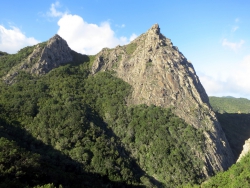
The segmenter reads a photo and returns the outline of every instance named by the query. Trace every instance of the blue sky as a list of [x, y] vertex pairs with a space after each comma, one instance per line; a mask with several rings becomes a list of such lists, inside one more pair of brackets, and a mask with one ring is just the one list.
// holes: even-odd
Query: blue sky
[[15, 53], [23, 47], [47, 40], [57, 33], [64, 38], [72, 49], [81, 53], [94, 54], [104, 47], [112, 47], [129, 43], [133, 39], [148, 30], [153, 24], [158, 23], [161, 29], [161, 33], [171, 40], [175, 46], [177, 46], [187, 59], [192, 62], [199, 77], [209, 96], [227, 96], [244, 97], [250, 99], [250, 14], [249, 9], [250, 5], [250, 1], [244, 0], [175, 0], [170, 1], [164, 0], [147, 1], [139, 0], [75, 0], [73, 1], [65, 0], [52, 1], [46, 0], [24, 1], [11, 0], [1, 2], [0, 11], [0, 51], [5, 51], [9, 53]]

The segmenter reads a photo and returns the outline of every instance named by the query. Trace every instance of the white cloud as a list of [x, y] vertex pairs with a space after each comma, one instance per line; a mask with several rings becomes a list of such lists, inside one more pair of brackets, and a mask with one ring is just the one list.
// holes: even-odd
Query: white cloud
[[[223, 77], [212, 75], [210, 74], [212, 73], [206, 74], [198, 72], [201, 82], [209, 96], [223, 96], [230, 95], [236, 97], [244, 97], [250, 99], [250, 55], [246, 55], [241, 62], [235, 65], [231, 68], [227, 68], [226, 65], [223, 65], [224, 69], [225, 72], [226, 70], [226, 75]], [[223, 68], [221, 68], [221, 71], [223, 71]]]
[[[46, 14], [47, 17], [52, 18], [59, 18], [58, 24], [59, 28], [57, 33], [66, 40], [70, 48], [80, 53], [87, 54], [89, 55], [98, 53], [101, 49], [105, 47], [112, 48], [118, 45], [123, 45], [128, 43], [137, 36], [133, 33], [130, 38], [124, 37], [117, 37], [114, 32], [111, 28], [110, 23], [107, 21], [100, 24], [99, 25], [86, 22], [83, 18], [78, 15], [69, 14], [68, 12], [63, 12], [59, 11], [60, 5], [59, 1], [55, 1], [57, 2], [51, 4], [49, 11]], [[116, 27], [123, 28], [125, 27], [125, 23], [120, 25], [115, 25]]]
[[6, 52], [11, 53], [15, 53], [22, 48], [26, 46], [30, 46], [39, 43], [39, 41], [32, 37], [27, 37], [19, 28], [11, 26], [10, 29], [6, 29], [3, 25], [0, 25], [0, 50]]
[[68, 12], [64, 12], [64, 13], [57, 10], [58, 9], [55, 9], [60, 7], [60, 3], [57, 1], [54, 3], [52, 3], [50, 9], [48, 13], [47, 11], [47, 16], [52, 17], [62, 17], [63, 15], [67, 13]]
[[236, 18], [235, 21], [237, 23], [241, 20], [238, 18]]
[[235, 70], [234, 76], [236, 81], [240, 87], [245, 89], [247, 93], [248, 92], [250, 95], [250, 55], [246, 55], [248, 56], [245, 56], [243, 60], [239, 65], [240, 66], [236, 67], [236, 72]]
[[223, 46], [227, 47], [235, 51], [239, 50], [245, 42], [244, 40], [240, 40], [240, 42], [236, 43], [238, 42], [233, 43], [235, 42], [230, 42], [226, 39], [223, 39], [222, 43], [222, 47]]
[[[130, 41], [125, 37], [121, 37], [119, 38], [115, 36], [115, 32], [111, 28], [109, 22], [104, 22], [99, 25], [95, 24], [88, 23], [81, 18], [80, 16], [76, 15], [68, 14], [64, 14], [58, 22], [59, 27], [58, 34], [67, 41], [70, 47], [74, 50], [80, 53], [87, 54], [95, 54], [99, 52], [102, 48], [107, 47], [112, 48], [118, 45], [123, 45], [128, 43]], [[135, 35], [134, 33], [129, 39], [134, 39]]]

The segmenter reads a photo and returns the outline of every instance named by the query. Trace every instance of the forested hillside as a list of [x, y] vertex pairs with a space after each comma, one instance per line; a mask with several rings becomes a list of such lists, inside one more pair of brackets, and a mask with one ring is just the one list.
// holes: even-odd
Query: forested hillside
[[[64, 187], [119, 187], [123, 186], [174, 187], [189, 183], [200, 183], [204, 177], [202, 173], [203, 163], [197, 156], [204, 152], [204, 137], [201, 131], [196, 129], [189, 125], [172, 113], [171, 109], [165, 109], [151, 105], [127, 106], [126, 101], [133, 89], [125, 82], [113, 76], [111, 72], [101, 72], [93, 76], [89, 73], [89, 69], [95, 57], [81, 55], [72, 51], [74, 61], [57, 68], [42, 76], [33, 76], [25, 72], [20, 72], [15, 79], [16, 83], [9, 85], [1, 82], [0, 89], [0, 187], [28, 187], [41, 186], [47, 184]], [[1, 77], [13, 66], [21, 62], [30, 52], [33, 47], [28, 47], [13, 55], [4, 54], [0, 57]]]

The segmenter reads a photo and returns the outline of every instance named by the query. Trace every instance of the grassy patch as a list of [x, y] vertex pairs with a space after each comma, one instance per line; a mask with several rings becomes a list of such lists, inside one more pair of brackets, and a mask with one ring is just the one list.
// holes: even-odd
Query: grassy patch
[[131, 43], [126, 46], [126, 50], [127, 54], [132, 55], [130, 54], [134, 54], [133, 53], [136, 49], [137, 48], [137, 44], [135, 43]]

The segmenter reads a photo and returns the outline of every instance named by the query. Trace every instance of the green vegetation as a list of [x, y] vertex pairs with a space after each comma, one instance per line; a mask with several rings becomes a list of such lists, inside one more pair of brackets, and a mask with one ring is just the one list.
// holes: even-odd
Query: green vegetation
[[[16, 54], [6, 54], [2, 52], [0, 54], [0, 73], [0, 78], [8, 73], [12, 67], [22, 62], [26, 57], [32, 53], [35, 47], [36, 46], [29, 46], [22, 49]], [[3, 55], [1, 55], [1, 54], [5, 54]]]
[[[17, 83], [10, 85], [0, 84], [0, 187], [120, 187], [124, 186], [133, 187], [141, 186], [154, 187], [173, 187], [188, 183], [194, 184], [202, 182], [202, 172], [203, 164], [195, 155], [202, 154], [204, 140], [202, 132], [195, 129], [173, 114], [170, 109], [164, 109], [159, 107], [142, 105], [128, 107], [125, 103], [131, 92], [131, 86], [107, 72], [102, 72], [92, 76], [89, 72], [89, 68], [94, 60], [95, 56], [85, 56], [72, 51], [74, 61], [59, 67], [40, 77], [33, 77], [29, 73], [21, 72], [17, 77]], [[7, 55], [5, 59], [1, 59], [0, 66], [8, 69], [24, 59], [26, 55], [30, 54], [33, 47], [28, 47], [13, 55]], [[13, 58], [16, 62], [9, 64]]]
[[136, 49], [137, 48], [137, 44], [135, 43], [131, 43], [125, 46], [126, 48], [126, 50], [127, 54], [132, 55], [130, 54], [134, 54], [133, 53]]
[[250, 185], [250, 153], [246, 156], [239, 162], [230, 167], [230, 169], [224, 172], [222, 172], [218, 173], [215, 177], [213, 177], [207, 181], [208, 182], [203, 183], [201, 187], [204, 188], [218, 187], [223, 188], [248, 188]]
[[231, 113], [250, 113], [250, 100], [243, 98], [224, 97], [223, 97], [209, 97], [209, 100], [212, 107], [215, 112], [224, 113], [222, 112]]
[[8, 53], [0, 51], [0, 56], [7, 55], [8, 55]]
[[[177, 186], [181, 184], [189, 182], [196, 183], [200, 181], [199, 178], [203, 164], [200, 160], [194, 158], [195, 153], [202, 152], [204, 137], [203, 139], [203, 134], [184, 122], [173, 114], [170, 109], [163, 109], [159, 107], [153, 106], [140, 105], [135, 107], [128, 108], [127, 112], [116, 121], [110, 120], [109, 124], [120, 138], [121, 138], [126, 147], [130, 150], [132, 155], [140, 166], [150, 175], [152, 175], [166, 185]], [[126, 125], [123, 121], [128, 121], [127, 127]], [[122, 130], [127, 129], [126, 133]]]

